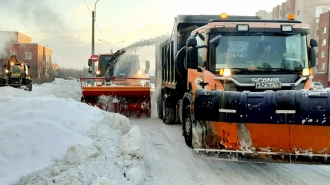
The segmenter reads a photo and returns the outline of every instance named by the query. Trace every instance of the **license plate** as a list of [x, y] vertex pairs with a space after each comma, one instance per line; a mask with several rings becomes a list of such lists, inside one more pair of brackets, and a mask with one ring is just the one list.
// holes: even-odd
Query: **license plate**
[[281, 88], [281, 82], [257, 82], [255, 85], [256, 89], [277, 89]]

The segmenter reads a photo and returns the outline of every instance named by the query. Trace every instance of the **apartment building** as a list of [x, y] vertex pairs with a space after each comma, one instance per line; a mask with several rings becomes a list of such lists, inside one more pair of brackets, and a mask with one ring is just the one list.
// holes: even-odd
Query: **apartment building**
[[52, 51], [50, 48], [41, 45], [37, 43], [32, 43], [32, 39], [30, 37], [18, 32], [0, 31], [0, 75], [4, 75], [4, 71], [3, 67], [7, 62], [8, 58], [12, 55], [16, 55], [18, 59], [27, 63], [30, 67], [30, 74], [32, 74], [33, 78], [48, 78], [52, 69]]
[[260, 11], [256, 12], [256, 16], [258, 16], [263, 19], [271, 20], [272, 18], [272, 12], [268, 12], [264, 10], [258, 10]]
[[261, 14], [255, 14], [258, 15], [263, 19], [270, 14], [272, 15], [272, 19], [276, 20], [280, 20], [287, 19], [288, 14], [295, 14], [295, 19], [303, 22], [309, 24], [310, 28], [310, 33], [308, 37], [307, 36], [308, 41], [312, 38], [318, 40], [319, 47], [315, 48], [315, 49], [318, 54], [317, 65], [314, 69], [313, 73], [314, 77], [313, 81], [317, 81], [322, 83], [325, 87], [330, 86], [329, 61], [329, 49], [328, 45], [329, 35], [329, 31], [323, 34], [323, 29], [329, 29], [329, 17], [328, 13], [330, 9], [330, 0], [288, 0], [279, 5], [273, 8], [272, 12]]
[[330, 33], [329, 35], [330, 29], [329, 30], [330, 24], [330, 10], [327, 11], [327, 12], [320, 14], [319, 21], [319, 28], [318, 32], [319, 40], [318, 45], [318, 63], [316, 68], [316, 72], [314, 75], [314, 79], [322, 83], [326, 87], [330, 86], [330, 71], [329, 64], [330, 60], [329, 56], [330, 50], [329, 44], [330, 40]]

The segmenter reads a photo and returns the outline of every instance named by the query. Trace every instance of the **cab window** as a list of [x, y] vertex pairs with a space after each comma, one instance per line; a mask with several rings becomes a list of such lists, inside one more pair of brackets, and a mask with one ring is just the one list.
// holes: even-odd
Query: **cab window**
[[[198, 66], [205, 66], [203, 65], [204, 61], [204, 58], [206, 49], [205, 48], [201, 48], [199, 49], [198, 50]], [[197, 44], [197, 46], [204, 46], [205, 44], [205, 32], [199, 34], [203, 36], [196, 36]], [[203, 37], [204, 39], [204, 40], [202, 39]]]

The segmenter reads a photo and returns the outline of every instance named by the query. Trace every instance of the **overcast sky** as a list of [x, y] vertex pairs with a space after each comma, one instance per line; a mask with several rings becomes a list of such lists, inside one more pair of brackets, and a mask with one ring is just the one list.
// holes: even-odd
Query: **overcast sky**
[[[284, 0], [174, 0], [99, 0], [96, 5], [95, 46], [95, 53], [104, 53], [110, 51], [110, 45], [116, 43], [113, 49], [117, 50], [144, 39], [144, 40], [171, 33], [172, 28], [174, 21], [174, 17], [179, 14], [218, 14], [225, 12], [231, 15], [254, 15], [259, 10], [265, 10], [269, 12], [277, 5], [281, 4]], [[58, 64], [63, 67], [81, 68], [87, 65], [87, 61], [91, 54], [91, 42], [92, 18], [91, 13], [97, 0], [56, 0], [51, 1], [47, 0], [0, 0], [0, 31], [17, 31], [32, 37], [32, 42], [47, 46], [53, 50], [53, 62]], [[138, 49], [135, 53], [144, 52], [155, 54], [151, 50]], [[99, 41], [100, 39], [111, 44]], [[122, 41], [126, 42], [118, 43]]]

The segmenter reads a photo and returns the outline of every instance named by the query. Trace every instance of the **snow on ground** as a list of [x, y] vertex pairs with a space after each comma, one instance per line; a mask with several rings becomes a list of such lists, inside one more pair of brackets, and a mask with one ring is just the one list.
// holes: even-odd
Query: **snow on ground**
[[0, 92], [1, 98], [12, 97], [31, 97], [50, 96], [54, 96], [60, 98], [71, 98], [75, 100], [80, 102], [82, 94], [81, 93], [81, 88], [80, 83], [75, 80], [68, 80], [60, 79], [56, 78], [53, 82], [49, 83], [45, 83], [40, 85], [38, 84], [33, 84], [33, 90], [30, 92], [26, 91], [22, 91], [22, 89], [20, 89], [9, 87], [2, 87], [0, 88]]
[[0, 134], [0, 184], [95, 184], [140, 184], [145, 177], [143, 136], [140, 129], [137, 125], [132, 126], [129, 120], [121, 115], [107, 112], [80, 102], [80, 83], [73, 80], [56, 79], [54, 82], [40, 85], [33, 85], [33, 91], [29, 92], [11, 87], [0, 87]]

